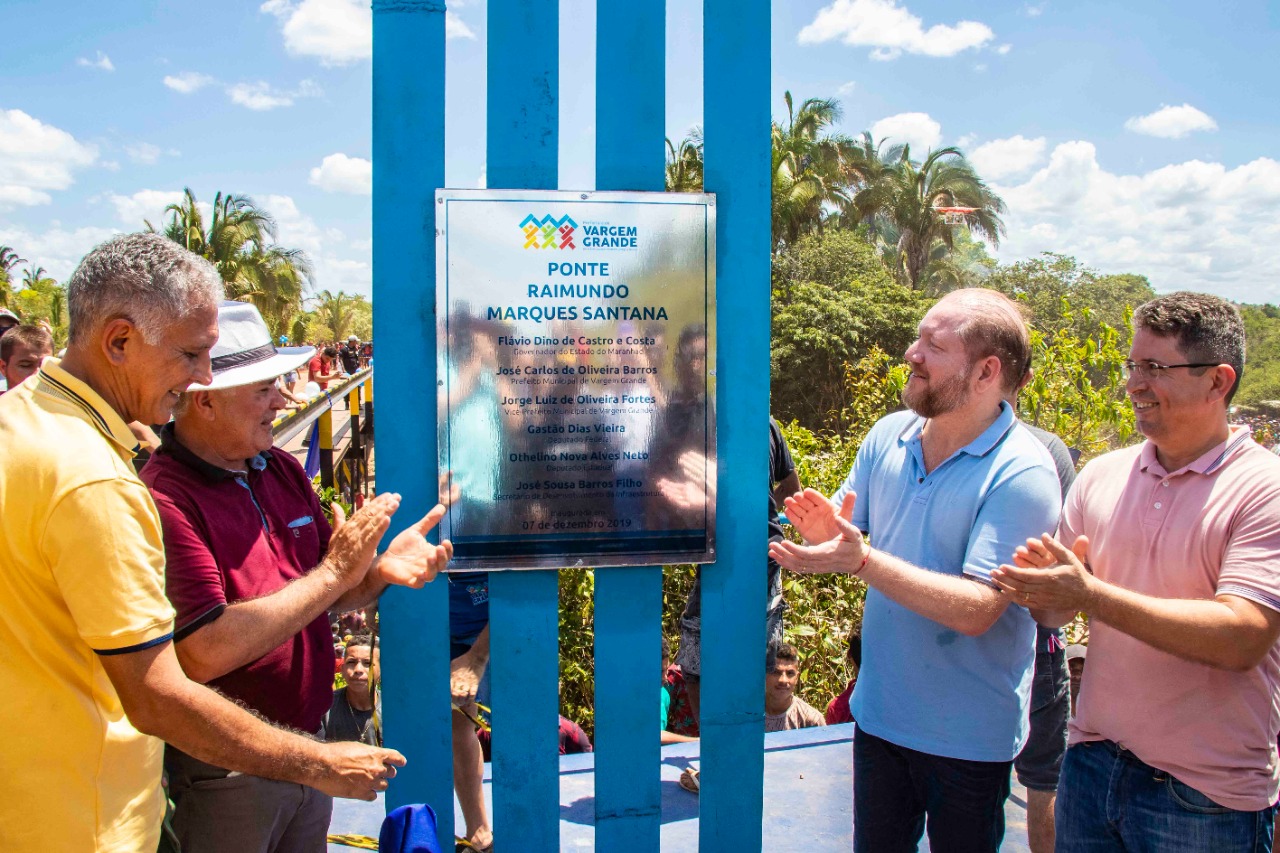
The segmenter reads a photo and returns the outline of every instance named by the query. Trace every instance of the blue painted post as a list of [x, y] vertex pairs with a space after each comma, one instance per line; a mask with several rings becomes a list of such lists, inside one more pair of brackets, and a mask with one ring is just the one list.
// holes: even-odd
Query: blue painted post
[[[491, 655], [493, 706], [493, 823], [498, 845], [532, 853], [551, 853], [559, 848], [558, 711], [558, 573], [552, 570], [494, 572], [490, 577]], [[488, 15], [487, 181], [490, 188], [556, 189], [558, 161], [558, 5], [517, 0], [489, 0]]]
[[[391, 534], [419, 518], [437, 502], [435, 307], [434, 189], [444, 185], [444, 21], [445, 3], [426, 0], [373, 0], [373, 136], [374, 315], [380, 352], [395, 355], [379, 359], [375, 380], [384, 411], [377, 424], [379, 490], [400, 492], [403, 499]], [[441, 836], [452, 849], [453, 803], [451, 768], [447, 585], [442, 578], [420, 591], [389, 589], [381, 601], [384, 742], [403, 752], [410, 761], [387, 790], [388, 806], [417, 802], [430, 803], [438, 815]]]
[[[654, 712], [658, 701], [663, 570], [659, 567], [601, 569], [595, 578], [595, 788], [596, 850], [612, 853], [649, 853], [660, 846], [660, 747]], [[664, 189], [665, 0], [636, 0], [630, 3], [597, 3], [596, 159], [598, 190], [660, 190]]]
[[718, 388], [718, 561], [703, 572], [703, 648], [717, 651], [702, 657], [700, 843], [701, 851], [759, 851], [762, 845], [764, 632], [766, 549], [764, 507], [767, 484], [770, 299], [770, 0], [706, 0], [704, 7], [705, 188], [717, 194]]

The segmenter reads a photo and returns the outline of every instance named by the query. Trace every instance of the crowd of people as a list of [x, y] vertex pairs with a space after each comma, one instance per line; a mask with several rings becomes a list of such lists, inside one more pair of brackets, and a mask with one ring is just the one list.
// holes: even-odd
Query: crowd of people
[[[1018, 420], [1016, 398], [1031, 377], [1028, 325], [1017, 304], [995, 291], [968, 288], [946, 295], [927, 312], [907, 353], [906, 407], [872, 426], [843, 485], [831, 496], [803, 487], [776, 424], [770, 424], [770, 470], [761, 712], [767, 732], [853, 720], [854, 850], [914, 851], [925, 833], [934, 851], [997, 851], [1013, 774], [1026, 786], [1031, 849], [1039, 851], [1270, 851], [1280, 778], [1280, 461], [1228, 416], [1244, 367], [1244, 331], [1237, 309], [1217, 297], [1179, 291], [1137, 308], [1126, 385], [1144, 442], [1094, 459], [1077, 474], [1063, 442]], [[165, 825], [185, 850], [323, 851], [334, 796], [374, 799], [406, 760], [382, 743], [373, 619], [332, 615], [370, 608], [389, 584], [420, 588], [449, 563], [453, 546], [426, 539], [447, 509], [439, 504], [378, 550], [401, 499], [379, 494], [348, 518], [336, 505], [330, 522], [299, 462], [273, 446], [272, 423], [288, 402], [279, 378], [306, 368], [314, 380], [349, 369], [309, 346], [277, 345], [254, 306], [227, 301], [213, 265], [154, 233], [110, 239], [83, 259], [68, 285], [69, 343], [59, 359], [37, 328], [12, 323], [0, 341], [0, 367], [12, 383], [0, 401], [0, 497], [7, 528], [0, 545], [0, 619], [13, 633], [0, 673], [22, 686], [2, 708], [12, 772], [0, 778], [0, 847], [7, 851], [159, 850]], [[493, 835], [483, 798], [489, 639], [487, 574], [448, 574], [455, 788], [466, 826], [458, 849], [492, 850]], [[857, 575], [868, 587], [860, 632], [849, 639], [852, 683], [821, 712], [796, 696], [801, 654], [783, 640], [782, 570]], [[674, 664], [664, 639], [659, 732], [664, 744], [699, 736], [700, 583], [696, 581], [683, 612]], [[159, 425], [157, 449], [138, 475], [133, 424]], [[1082, 613], [1089, 617], [1090, 648], [1065, 647], [1059, 628]], [[561, 752], [591, 749], [579, 726], [561, 718]], [[800, 538], [783, 536], [781, 510]]]

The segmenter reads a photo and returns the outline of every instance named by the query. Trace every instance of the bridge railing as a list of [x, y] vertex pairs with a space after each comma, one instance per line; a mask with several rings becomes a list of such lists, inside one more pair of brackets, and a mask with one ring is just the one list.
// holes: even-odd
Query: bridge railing
[[[273, 424], [273, 438], [276, 446], [283, 447], [309, 430], [308, 461], [314, 463], [307, 466], [313, 477], [318, 469], [322, 488], [335, 488], [346, 501], [352, 501], [357, 493], [367, 494], [369, 464], [373, 446], [373, 367], [366, 367], [346, 379], [331, 383], [330, 387], [313, 396], [302, 407], [281, 415]], [[351, 417], [334, 431], [333, 408], [344, 401]]]

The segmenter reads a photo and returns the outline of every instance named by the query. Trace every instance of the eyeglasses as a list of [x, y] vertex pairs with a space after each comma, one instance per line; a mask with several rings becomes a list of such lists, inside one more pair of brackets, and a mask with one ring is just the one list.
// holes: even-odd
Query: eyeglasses
[[1190, 363], [1165, 365], [1155, 362], [1141, 362], [1127, 361], [1122, 365], [1127, 377], [1158, 379], [1164, 375], [1166, 371], [1177, 368], [1193, 368], [1218, 367], [1219, 363]]

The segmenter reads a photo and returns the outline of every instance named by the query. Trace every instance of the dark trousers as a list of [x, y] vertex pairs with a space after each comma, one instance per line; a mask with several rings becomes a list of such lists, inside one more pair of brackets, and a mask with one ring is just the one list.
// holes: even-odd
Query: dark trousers
[[1011, 761], [987, 762], [941, 757], [905, 748], [860, 730], [854, 730], [854, 853], [914, 853], [927, 826], [930, 849], [936, 853], [997, 853], [1004, 835], [1004, 805], [1010, 791]]
[[169, 774], [171, 794], [175, 802], [174, 829], [185, 853], [325, 853], [333, 799], [317, 790], [303, 785], [229, 772], [167, 747], [166, 768]]

